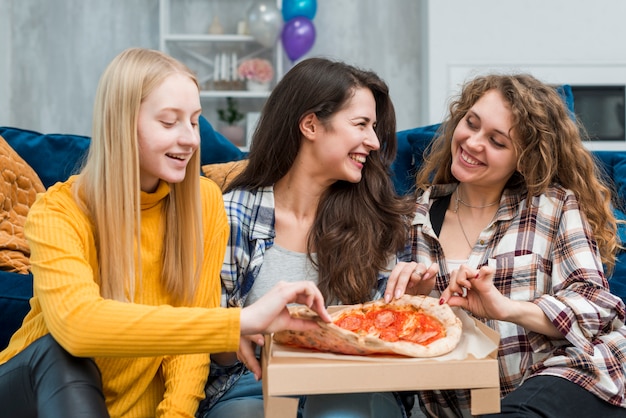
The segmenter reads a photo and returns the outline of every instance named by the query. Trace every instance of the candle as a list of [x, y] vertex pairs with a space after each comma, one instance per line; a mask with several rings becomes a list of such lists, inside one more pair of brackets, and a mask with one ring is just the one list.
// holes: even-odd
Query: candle
[[221, 64], [220, 79], [225, 80], [227, 80], [228, 73], [227, 70], [227, 57], [225, 53], [222, 53], [221, 58]]
[[214, 82], [218, 82], [219, 80], [219, 54], [216, 54], [214, 60], [214, 67], [213, 80]]

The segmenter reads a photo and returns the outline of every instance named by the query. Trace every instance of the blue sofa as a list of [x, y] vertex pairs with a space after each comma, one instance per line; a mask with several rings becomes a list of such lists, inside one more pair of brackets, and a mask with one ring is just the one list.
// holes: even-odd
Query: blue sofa
[[[53, 134], [46, 135], [31, 131], [9, 127], [0, 127], [0, 134], [36, 172], [46, 188], [58, 181], [64, 180], [74, 172], [87, 150], [90, 139], [84, 136]], [[0, 350], [6, 346], [11, 335], [20, 325], [23, 318], [29, 309], [29, 300], [32, 294], [32, 275], [0, 271]], [[438, 125], [431, 125], [398, 132], [398, 154], [392, 166], [392, 172], [395, 188], [401, 193], [408, 193], [412, 188], [413, 176], [421, 163], [423, 152], [437, 130]], [[239, 160], [246, 155], [213, 129], [206, 119], [200, 119], [201, 146], [201, 165]], [[594, 152], [609, 179], [613, 179], [619, 196], [626, 197], [626, 152], [609, 152]], [[612, 291], [626, 300], [626, 254], [622, 254], [610, 282]], [[619, 217], [626, 219], [622, 213], [618, 212]], [[626, 240], [626, 235], [621, 231], [621, 236]]]

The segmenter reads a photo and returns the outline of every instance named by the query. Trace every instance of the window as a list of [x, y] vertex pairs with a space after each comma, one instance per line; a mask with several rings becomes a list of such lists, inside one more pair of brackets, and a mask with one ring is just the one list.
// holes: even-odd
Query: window
[[591, 141], [626, 141], [625, 120], [625, 95], [626, 91], [625, 86], [579, 86], [571, 85], [574, 98], [574, 109], [576, 115], [585, 128]]

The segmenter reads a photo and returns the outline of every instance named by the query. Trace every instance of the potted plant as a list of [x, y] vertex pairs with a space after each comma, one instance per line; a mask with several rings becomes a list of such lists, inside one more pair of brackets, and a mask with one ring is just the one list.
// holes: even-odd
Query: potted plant
[[272, 65], [269, 60], [258, 58], [243, 60], [238, 68], [238, 74], [242, 79], [246, 80], [246, 85], [248, 90], [265, 91], [269, 90], [269, 85], [274, 76], [274, 70]]
[[220, 129], [220, 132], [233, 143], [238, 146], [242, 146], [245, 135], [244, 127], [237, 123], [244, 119], [245, 115], [239, 111], [237, 101], [231, 97], [226, 98], [227, 105], [225, 109], [217, 109], [219, 120], [223, 123]]

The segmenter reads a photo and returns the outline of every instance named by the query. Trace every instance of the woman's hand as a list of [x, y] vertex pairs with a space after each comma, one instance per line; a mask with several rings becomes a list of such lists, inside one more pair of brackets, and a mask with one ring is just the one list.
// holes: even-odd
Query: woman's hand
[[[318, 328], [317, 322], [311, 320], [292, 318], [287, 308], [287, 304], [294, 303], [306, 305], [318, 314], [321, 319], [326, 322], [331, 322], [331, 318], [324, 305], [324, 300], [322, 294], [314, 283], [310, 281], [288, 282], [280, 282], [254, 303], [242, 309], [240, 317], [240, 331], [242, 335], [265, 334], [288, 329], [300, 331]], [[259, 345], [263, 345], [263, 335], [256, 335], [252, 340]]]
[[287, 329], [301, 331], [318, 328], [319, 326], [315, 321], [291, 317], [287, 305], [291, 303], [296, 303], [306, 305], [318, 314], [321, 319], [326, 322], [331, 322], [331, 318], [324, 305], [324, 300], [322, 294], [314, 283], [310, 281], [288, 282], [280, 282], [254, 303], [242, 309], [240, 316], [240, 332], [242, 336], [237, 354], [237, 358], [254, 374], [258, 381], [262, 375], [262, 369], [256, 357], [255, 352], [256, 345], [264, 346], [264, 338], [262, 334], [267, 334]]
[[510, 299], [501, 294], [493, 284], [494, 269], [485, 265], [478, 270], [472, 269], [467, 266], [462, 266], [456, 271], [452, 272], [449, 286], [443, 292], [439, 304], [447, 303], [451, 306], [459, 306], [471, 312], [478, 317], [511, 322], [521, 326], [526, 329], [556, 339], [562, 339], [563, 335], [548, 318], [538, 305], [530, 301], [518, 301]]
[[249, 370], [253, 373], [257, 381], [261, 379], [262, 375], [262, 368], [256, 356], [256, 345], [255, 340], [259, 337], [254, 335], [252, 339], [248, 336], [242, 336], [237, 354], [237, 359]]
[[478, 317], [490, 319], [505, 320], [509, 317], [512, 304], [510, 299], [501, 294], [493, 284], [494, 273], [494, 269], [488, 266], [484, 266], [477, 270], [463, 264], [459, 269], [452, 272], [450, 278], [450, 282], [447, 288], [442, 292], [440, 304], [447, 303], [451, 306], [459, 306], [471, 312]]
[[409, 262], [399, 262], [393, 269], [388, 279], [384, 297], [385, 302], [389, 302], [393, 299], [400, 298], [403, 294], [419, 295], [429, 295], [435, 284], [435, 280], [439, 270], [437, 263], [433, 263], [427, 268], [423, 263]]

